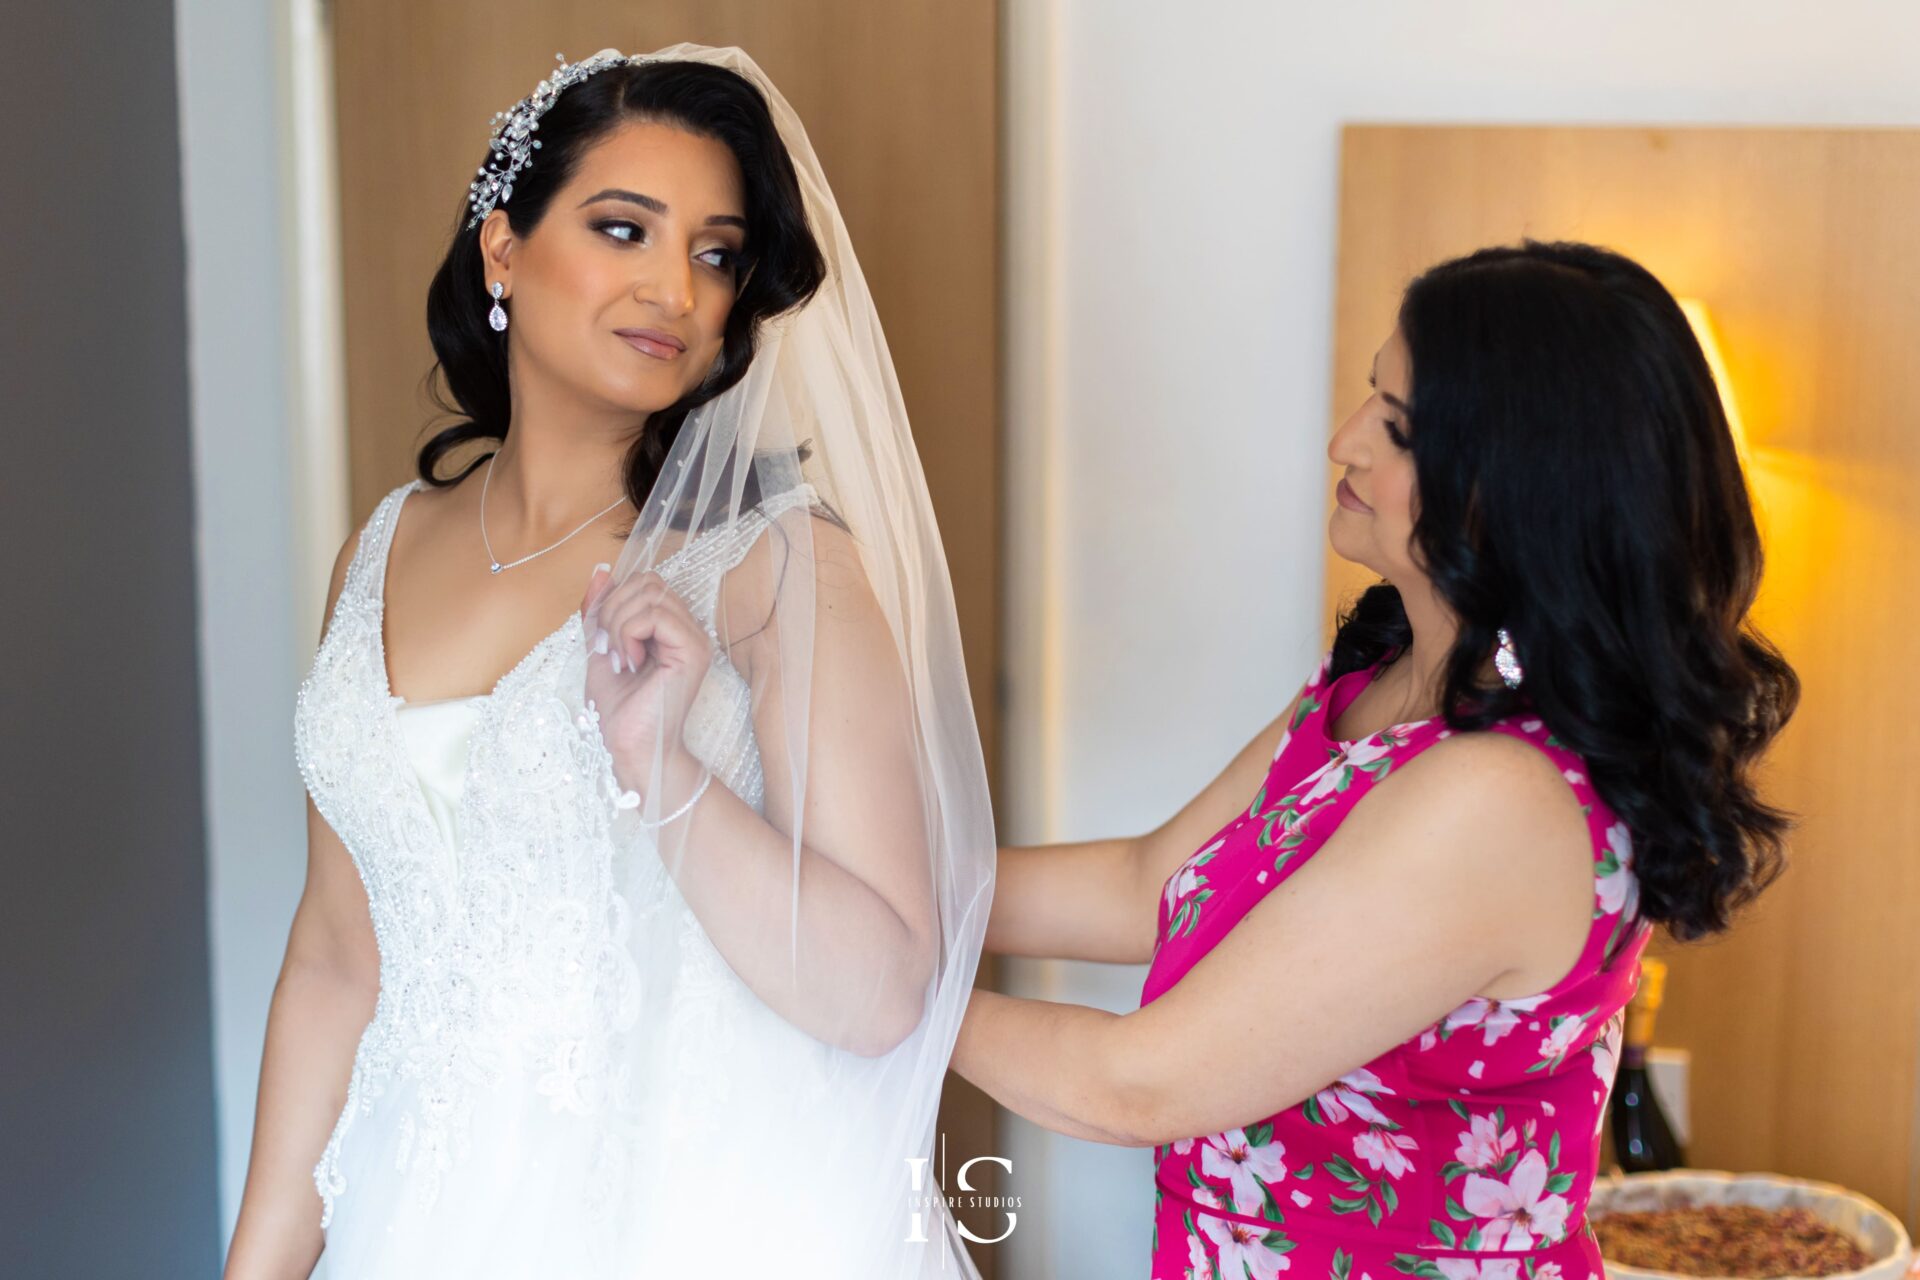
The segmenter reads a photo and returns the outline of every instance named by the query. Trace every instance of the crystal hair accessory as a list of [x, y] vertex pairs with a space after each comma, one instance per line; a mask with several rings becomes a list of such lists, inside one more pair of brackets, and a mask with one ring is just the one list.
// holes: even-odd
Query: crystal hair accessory
[[488, 162], [477, 170], [477, 177], [470, 185], [470, 205], [473, 211], [466, 225], [469, 230], [478, 224], [497, 204], [509, 200], [515, 178], [521, 170], [532, 166], [532, 151], [542, 143], [531, 136], [538, 128], [539, 119], [566, 89], [609, 67], [626, 64], [639, 65], [655, 59], [644, 55], [627, 56], [610, 47], [569, 65], [563, 54], [555, 53], [560, 65], [529, 94], [507, 111], [494, 114], [489, 142], [492, 154]]

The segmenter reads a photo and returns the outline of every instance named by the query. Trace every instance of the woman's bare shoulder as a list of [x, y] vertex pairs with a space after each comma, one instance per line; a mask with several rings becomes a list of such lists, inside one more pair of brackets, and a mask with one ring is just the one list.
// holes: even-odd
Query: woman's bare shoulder
[[879, 605], [854, 535], [839, 521], [818, 507], [795, 507], [780, 512], [760, 526], [743, 554], [722, 579], [721, 600], [724, 608], [740, 617], [764, 617], [775, 612], [782, 593], [803, 587], [812, 590], [820, 622], [834, 622], [878, 612]]
[[1517, 736], [1492, 730], [1448, 733], [1394, 769], [1374, 790], [1383, 807], [1444, 805], [1447, 809], [1486, 815], [1487, 828], [1519, 823], [1531, 837], [1571, 829], [1586, 830], [1578, 799], [1551, 757]]
[[1581, 803], [1553, 760], [1529, 742], [1505, 733], [1490, 730], [1451, 733], [1391, 770], [1355, 806], [1337, 833], [1411, 869], [1411, 862], [1436, 860], [1453, 876], [1470, 879], [1492, 894], [1536, 903], [1580, 896], [1590, 890], [1592, 839]]

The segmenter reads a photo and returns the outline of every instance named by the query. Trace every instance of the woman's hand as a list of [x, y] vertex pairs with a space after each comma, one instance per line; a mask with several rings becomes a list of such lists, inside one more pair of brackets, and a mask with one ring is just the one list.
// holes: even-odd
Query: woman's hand
[[[680, 596], [674, 593], [659, 574], [648, 570], [613, 586], [608, 568], [597, 565], [581, 605], [588, 650], [585, 693], [597, 712], [601, 734], [612, 758], [615, 775], [622, 786], [645, 795], [659, 766], [661, 779], [696, 775], [699, 767], [681, 739], [688, 710], [713, 661], [713, 639]], [[663, 810], [683, 797], [669, 793], [660, 797]]]

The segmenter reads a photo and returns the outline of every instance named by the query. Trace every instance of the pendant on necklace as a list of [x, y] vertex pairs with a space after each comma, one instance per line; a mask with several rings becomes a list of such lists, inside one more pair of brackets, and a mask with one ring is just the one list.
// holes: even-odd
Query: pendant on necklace
[[502, 569], [503, 566], [496, 562], [491, 564], [490, 572], [497, 575]]

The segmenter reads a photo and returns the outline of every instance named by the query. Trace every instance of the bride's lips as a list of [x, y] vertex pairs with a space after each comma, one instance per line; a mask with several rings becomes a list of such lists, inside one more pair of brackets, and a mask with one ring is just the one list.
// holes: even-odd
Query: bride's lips
[[673, 360], [684, 352], [686, 346], [679, 339], [663, 331], [651, 329], [627, 328], [614, 331], [616, 335], [635, 349], [658, 359]]
[[1343, 477], [1339, 482], [1336, 489], [1336, 498], [1340, 505], [1358, 513], [1371, 514], [1373, 509], [1358, 498], [1355, 492]]

